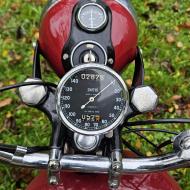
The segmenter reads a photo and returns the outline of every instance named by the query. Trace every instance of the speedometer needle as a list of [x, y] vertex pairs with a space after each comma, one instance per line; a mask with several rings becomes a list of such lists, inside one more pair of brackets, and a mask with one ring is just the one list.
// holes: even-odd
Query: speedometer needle
[[99, 95], [104, 91], [116, 81], [114, 80], [110, 83], [103, 89], [97, 94], [93, 97], [90, 97], [88, 102], [81, 106], [81, 109], [85, 109], [85, 108], [90, 102], [94, 102], [95, 98]]
[[93, 28], [93, 19], [92, 15], [93, 13], [91, 8], [91, 18], [90, 16], [91, 24], [91, 28]]

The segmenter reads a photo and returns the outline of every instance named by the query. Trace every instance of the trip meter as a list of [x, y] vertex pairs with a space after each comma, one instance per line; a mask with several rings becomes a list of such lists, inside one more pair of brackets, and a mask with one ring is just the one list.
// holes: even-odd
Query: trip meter
[[94, 3], [90, 3], [83, 5], [79, 10], [77, 16], [77, 20], [79, 24], [83, 29], [92, 31], [96, 31], [103, 28], [107, 22], [107, 15], [104, 9], [101, 5]]
[[126, 86], [122, 79], [116, 72], [104, 65], [94, 64], [91, 63], [87, 65], [82, 65], [75, 68], [68, 72], [62, 79], [58, 87], [57, 94], [57, 111], [61, 119], [65, 126], [76, 132], [87, 135], [96, 135], [108, 132], [116, 127], [121, 124], [126, 114], [128, 106], [128, 91]]

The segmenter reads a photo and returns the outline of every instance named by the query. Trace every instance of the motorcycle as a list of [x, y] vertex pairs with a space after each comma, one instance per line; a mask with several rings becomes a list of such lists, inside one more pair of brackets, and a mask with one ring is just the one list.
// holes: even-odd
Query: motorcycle
[[[0, 144], [0, 160], [15, 166], [35, 168], [43, 171], [28, 185], [27, 190], [80, 189], [138, 189], [155, 190], [159, 189], [170, 190], [181, 190], [175, 181], [166, 171], [178, 168], [189, 167], [190, 155], [190, 130], [179, 133], [151, 128], [137, 128], [137, 126], [174, 123], [190, 123], [190, 119], [164, 119], [130, 122], [129, 120], [144, 113], [152, 111], [157, 107], [158, 97], [153, 88], [144, 84], [144, 66], [142, 53], [138, 45], [138, 21], [134, 10], [129, 0], [84, 0], [80, 1], [74, 0], [49, 0], [41, 19], [39, 40], [36, 42], [32, 77], [21, 83], [0, 88], [0, 92], [16, 88], [23, 103], [44, 112], [52, 124], [52, 132], [49, 147], [25, 147]], [[123, 138], [122, 134], [134, 133], [146, 139], [142, 131], [162, 132], [175, 135], [169, 142], [164, 142], [160, 148], [173, 143], [173, 153], [151, 157], [146, 157]], [[58, 85], [42, 81], [40, 56], [44, 57], [61, 79]], [[135, 67], [132, 85], [128, 88], [119, 73], [134, 60]], [[124, 143], [127, 149], [123, 149]]]

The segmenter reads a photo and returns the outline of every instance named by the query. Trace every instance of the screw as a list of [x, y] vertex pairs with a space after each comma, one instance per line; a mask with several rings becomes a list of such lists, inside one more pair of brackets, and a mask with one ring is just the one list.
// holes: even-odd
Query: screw
[[60, 165], [58, 161], [54, 160], [53, 160], [49, 162], [49, 166], [51, 168], [49, 169], [58, 170]]
[[67, 60], [69, 57], [70, 56], [66, 53], [64, 54], [63, 55], [63, 60]]
[[119, 185], [119, 180], [113, 180], [115, 179], [109, 181], [109, 186], [111, 190], [118, 189]]
[[114, 62], [114, 61], [111, 57], [109, 60], [108, 58], [108, 63], [112, 65]]
[[121, 164], [117, 163], [115, 163], [114, 165], [113, 163], [112, 169], [116, 172], [117, 172], [121, 171], [122, 167]]
[[58, 185], [58, 181], [56, 176], [51, 176], [49, 180], [49, 184], [54, 185]]

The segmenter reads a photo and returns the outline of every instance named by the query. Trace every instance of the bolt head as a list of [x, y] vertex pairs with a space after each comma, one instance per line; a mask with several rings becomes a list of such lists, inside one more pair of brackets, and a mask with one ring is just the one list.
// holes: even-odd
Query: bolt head
[[[21, 97], [22, 102], [28, 105], [32, 105], [33, 106], [37, 105], [42, 102], [45, 98], [47, 94], [47, 88], [45, 86], [41, 85], [30, 85], [26, 86], [20, 87], [18, 91], [19, 91], [20, 99]], [[27, 82], [38, 82], [42, 81], [40, 79], [30, 78], [24, 81]]]
[[60, 166], [59, 162], [55, 160], [51, 160], [49, 163], [49, 167], [54, 170], [58, 170]]
[[49, 184], [52, 185], [58, 185], [58, 180], [56, 176], [51, 176], [49, 179]]
[[63, 56], [63, 60], [66, 60], [70, 57], [69, 56], [66, 52]]
[[118, 189], [118, 188], [120, 184], [119, 180], [115, 180], [113, 179], [109, 181], [109, 185], [110, 189]]
[[132, 94], [131, 102], [138, 111], [142, 113], [145, 112], [152, 111], [156, 108], [158, 101], [158, 97], [155, 91], [149, 86], [143, 86], [141, 87], [135, 88]]
[[108, 58], [108, 63], [112, 65], [114, 62], [114, 61], [111, 57], [109, 60]]

